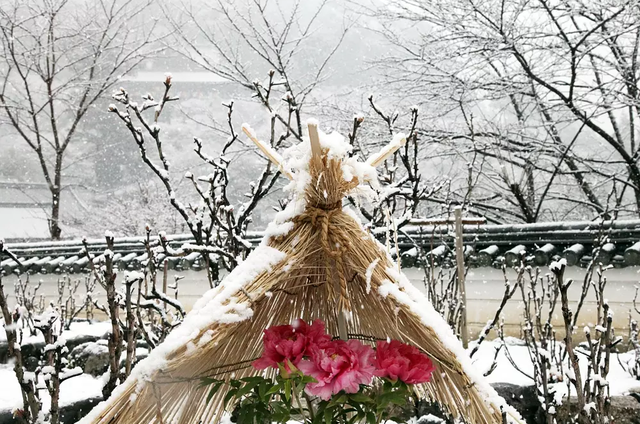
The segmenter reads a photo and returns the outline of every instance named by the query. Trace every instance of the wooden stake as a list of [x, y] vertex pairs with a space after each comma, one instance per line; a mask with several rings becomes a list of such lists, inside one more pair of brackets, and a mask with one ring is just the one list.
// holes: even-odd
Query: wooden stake
[[343, 310], [339, 312], [338, 317], [338, 330], [340, 339], [346, 341], [348, 340], [347, 326], [346, 321], [346, 312]]
[[283, 160], [280, 154], [278, 153], [272, 148], [266, 144], [256, 138], [252, 131], [250, 127], [243, 125], [242, 128], [243, 131], [247, 136], [277, 167], [280, 172], [292, 181], [293, 175], [287, 170], [282, 166]]
[[456, 251], [457, 273], [462, 305], [461, 314], [461, 336], [463, 347], [468, 348], [469, 337], [467, 323], [467, 303], [466, 298], [465, 273], [463, 239], [462, 208], [461, 205], [454, 208], [455, 219]]

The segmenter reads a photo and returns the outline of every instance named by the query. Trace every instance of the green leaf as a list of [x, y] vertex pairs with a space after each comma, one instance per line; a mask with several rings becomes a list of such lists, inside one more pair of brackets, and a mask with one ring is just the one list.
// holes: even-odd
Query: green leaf
[[376, 424], [377, 422], [376, 416], [375, 415], [372, 411], [368, 411], [366, 414], [366, 418], [367, 424]]
[[208, 394], [206, 402], [209, 403], [213, 397], [218, 391], [223, 384], [225, 382], [221, 381], [216, 381], [213, 385], [211, 389]]
[[226, 408], [228, 403], [235, 395], [237, 391], [237, 389], [230, 389], [227, 393], [224, 399], [224, 401], [223, 403], [225, 408]]
[[346, 394], [342, 394], [332, 399], [331, 400], [328, 405], [327, 408], [332, 408], [336, 406], [336, 405], [343, 404], [347, 401], [347, 396]]
[[354, 393], [356, 394], [350, 394], [349, 396], [349, 400], [351, 404], [351, 402], [364, 403], [371, 403], [375, 402], [368, 396], [363, 393]]
[[401, 392], [388, 392], [381, 394], [378, 398], [378, 404], [382, 406], [387, 406], [390, 402], [398, 405], [404, 405], [407, 401], [407, 397], [405, 393]]
[[285, 423], [290, 419], [290, 414], [287, 408], [283, 406], [280, 402], [276, 402], [271, 405], [274, 410], [274, 414], [272, 414], [272, 419], [275, 421]]
[[239, 388], [237, 394], [235, 395], [239, 398], [240, 398], [250, 392], [254, 387], [258, 385], [260, 381], [252, 381]]
[[328, 408], [324, 410], [324, 422], [327, 424], [332, 424], [332, 420], [333, 416], [331, 409]]
[[365, 417], [365, 412], [361, 410], [352, 418], [354, 419], [350, 420], [350, 423], [358, 423], [362, 422]]
[[312, 424], [322, 424], [324, 419], [324, 414], [319, 411], [317, 411], [315, 416], [312, 422]]
[[240, 424], [253, 424], [253, 418], [254, 418], [251, 410], [245, 406], [241, 407], [238, 414], [237, 423]]
[[217, 383], [217, 382], [222, 381], [217, 379], [209, 377], [202, 377], [200, 380], [200, 386], [206, 386]]
[[296, 392], [298, 393], [302, 393], [306, 385], [305, 383], [301, 382], [299, 382], [296, 386]]
[[311, 376], [303, 375], [301, 379], [301, 382], [306, 384], [307, 383], [317, 383], [317, 380]]
[[264, 401], [267, 393], [267, 389], [269, 386], [270, 381], [264, 380], [259, 384], [258, 389], [258, 395], [261, 400]]
[[286, 400], [289, 401], [290, 401], [291, 397], [291, 392], [292, 388], [291, 384], [291, 380], [285, 380], [284, 383], [284, 395]]
[[266, 393], [266, 395], [269, 395], [274, 394], [280, 392], [281, 388], [279, 385], [273, 385]]
[[257, 384], [265, 380], [263, 377], [259, 376], [252, 376], [248, 377], [245, 377], [239, 380], [246, 383], [253, 383], [255, 382]]

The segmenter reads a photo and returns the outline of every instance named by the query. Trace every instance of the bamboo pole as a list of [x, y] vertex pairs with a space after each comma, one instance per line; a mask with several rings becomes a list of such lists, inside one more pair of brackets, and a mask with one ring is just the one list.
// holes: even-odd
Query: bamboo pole
[[272, 148], [263, 142], [257, 139], [252, 130], [247, 124], [243, 124], [242, 129], [247, 136], [277, 167], [280, 172], [292, 181], [293, 175], [287, 170], [283, 166], [283, 157]]
[[463, 346], [466, 350], [468, 347], [469, 338], [467, 322], [467, 303], [466, 298], [465, 275], [464, 257], [463, 238], [462, 206], [458, 206], [454, 210], [455, 218], [456, 250], [457, 273], [462, 305], [461, 314], [461, 337]]
[[399, 134], [394, 137], [394, 139], [378, 152], [367, 159], [366, 163], [373, 167], [376, 167], [383, 163], [386, 159], [394, 153], [400, 148], [406, 144], [406, 138], [403, 134]]
[[307, 123], [312, 155], [312, 157], [316, 159], [321, 158], [322, 153], [320, 144], [319, 139], [317, 124], [313, 123]]

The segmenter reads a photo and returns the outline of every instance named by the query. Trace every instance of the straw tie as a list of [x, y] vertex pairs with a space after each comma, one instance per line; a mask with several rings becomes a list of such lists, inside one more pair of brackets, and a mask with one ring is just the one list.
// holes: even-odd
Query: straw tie
[[[338, 301], [338, 310], [350, 311], [348, 299], [347, 281], [344, 274], [344, 265], [343, 258], [350, 245], [349, 239], [340, 228], [330, 224], [334, 217], [342, 212], [342, 202], [337, 202], [336, 204], [319, 207], [308, 206], [303, 214], [298, 217], [299, 221], [304, 222], [308, 222], [319, 231], [320, 244], [323, 250], [326, 254], [326, 274], [330, 276], [330, 263], [329, 258], [334, 259], [338, 273], [340, 288], [340, 295]], [[333, 287], [329, 285], [331, 291], [334, 296]]]

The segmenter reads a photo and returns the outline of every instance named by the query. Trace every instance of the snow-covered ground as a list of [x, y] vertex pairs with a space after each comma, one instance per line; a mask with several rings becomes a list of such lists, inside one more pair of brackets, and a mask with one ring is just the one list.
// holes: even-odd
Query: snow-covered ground
[[[59, 405], [62, 407], [82, 400], [100, 397], [103, 384], [102, 378], [96, 378], [87, 374], [82, 374], [64, 381], [61, 383], [60, 392], [60, 401]], [[13, 368], [9, 365], [0, 365], [0, 411], [12, 410], [15, 408], [22, 408], [22, 399], [19, 385], [14, 373]], [[43, 406], [43, 411], [48, 411], [50, 407], [50, 398], [47, 389], [41, 381], [39, 391]]]
[[[508, 338], [506, 347], [517, 368], [513, 366], [508, 359], [504, 348], [499, 352], [496, 369], [486, 378], [491, 383], [508, 383], [521, 386], [532, 385], [532, 380], [524, 374], [533, 375], [533, 368], [527, 348], [520, 340]], [[612, 396], [624, 395], [630, 392], [640, 392], [640, 381], [635, 379], [622, 368], [620, 361], [624, 364], [634, 359], [634, 352], [613, 354], [610, 363], [610, 370], [607, 378]], [[485, 341], [473, 358], [474, 365], [482, 372], [490, 368], [495, 354], [495, 349], [498, 345], [499, 341]], [[567, 391], [566, 383], [558, 383], [556, 388], [559, 395], [566, 395]], [[580, 361], [583, 376], [586, 374], [587, 360]], [[475, 342], [472, 342], [470, 349], [474, 346]]]
[[[96, 378], [88, 374], [81, 374], [61, 382], [60, 391], [60, 407], [66, 406], [82, 400], [100, 397], [104, 383], [102, 378]], [[22, 407], [22, 400], [20, 387], [14, 373], [12, 364], [0, 364], [0, 411], [7, 411]], [[69, 330], [63, 331], [62, 336], [65, 340], [69, 341], [79, 337], [86, 336], [102, 337], [110, 331], [111, 326], [109, 322], [80, 322], [72, 323]], [[44, 382], [40, 380], [39, 387], [39, 392], [43, 405], [43, 411], [48, 411], [50, 407], [50, 398]], [[28, 336], [24, 338], [23, 344], [38, 343], [45, 343], [42, 335], [39, 331], [36, 336]], [[0, 327], [0, 341], [6, 341], [6, 334], [4, 328]], [[27, 373], [27, 376], [33, 376], [33, 373]]]
[[[110, 332], [111, 324], [105, 321], [97, 322], [78, 321], [71, 324], [69, 330], [64, 330], [62, 334], [63, 338], [68, 341], [81, 336], [88, 336], [101, 337]], [[44, 338], [41, 332], [38, 331], [36, 336], [25, 336], [22, 343], [23, 344], [44, 343]], [[0, 327], [0, 341], [6, 341], [6, 333], [4, 327]]]

